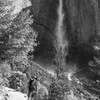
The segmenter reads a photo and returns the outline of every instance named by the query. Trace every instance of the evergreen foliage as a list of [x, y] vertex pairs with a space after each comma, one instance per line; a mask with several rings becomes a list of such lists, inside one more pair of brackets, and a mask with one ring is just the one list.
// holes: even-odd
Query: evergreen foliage
[[[37, 46], [36, 37], [37, 39], [37, 34], [33, 28], [32, 26], [33, 22], [33, 19], [29, 8], [28, 7], [23, 9], [18, 13], [16, 14], [12, 14], [15, 8], [13, 5], [14, 1], [8, 0], [0, 0], [0, 65], [0, 72], [4, 69], [4, 74], [3, 73], [2, 72], [0, 78], [1, 82], [4, 78], [4, 76], [5, 73], [6, 74], [6, 76], [9, 71], [12, 75], [9, 76], [10, 79], [9, 80], [7, 76], [5, 77], [9, 82], [8, 82], [11, 88], [11, 86], [10, 82], [14, 82], [13, 80], [16, 75], [11, 73], [15, 70], [17, 71], [19, 70], [23, 72], [27, 66], [28, 68], [29, 66], [29, 53], [34, 51], [34, 47]], [[24, 82], [21, 82], [24, 84], [27, 84], [25, 83], [22, 77], [22, 79], [19, 80]], [[8, 64], [11, 69], [9, 70], [7, 68]], [[21, 87], [23, 88], [22, 92], [23, 91], [25, 90], [23, 89], [27, 87]], [[18, 74], [17, 75], [18, 77]]]

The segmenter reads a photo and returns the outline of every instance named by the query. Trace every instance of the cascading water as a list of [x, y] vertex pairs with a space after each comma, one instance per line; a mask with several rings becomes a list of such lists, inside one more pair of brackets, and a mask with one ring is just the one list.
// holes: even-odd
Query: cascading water
[[63, 40], [64, 33], [63, 24], [64, 15], [63, 10], [62, 0], [59, 0], [59, 4], [60, 2], [58, 9], [57, 14], [58, 12], [58, 21], [56, 29], [57, 42], [58, 48], [59, 49], [64, 47]]
[[64, 20], [64, 15], [63, 8], [63, 4], [62, 0], [59, 0], [59, 6], [57, 10], [58, 15], [58, 19], [56, 27], [56, 33], [57, 43], [57, 47], [58, 51], [60, 49], [62, 49], [62, 53], [65, 48], [67, 44], [66, 40], [64, 39], [65, 33], [63, 22]]
[[56, 40], [55, 47], [57, 52], [56, 56], [57, 68], [59, 65], [60, 68], [64, 66], [65, 66], [65, 57], [67, 54], [68, 45], [68, 41], [66, 40], [65, 35], [64, 22], [63, 24], [64, 19], [63, 4], [63, 0], [59, 0], [59, 6], [57, 10], [58, 17], [58, 21], [57, 22], [55, 34], [56, 36]]

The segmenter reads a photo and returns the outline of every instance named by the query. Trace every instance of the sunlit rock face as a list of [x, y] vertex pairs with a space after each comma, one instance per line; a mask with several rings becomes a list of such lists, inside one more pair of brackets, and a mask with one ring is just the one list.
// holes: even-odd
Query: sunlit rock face
[[12, 4], [13, 12], [12, 10], [11, 15], [15, 15], [21, 12], [22, 9], [26, 8], [31, 6], [31, 4], [30, 0], [8, 0], [14, 2]]

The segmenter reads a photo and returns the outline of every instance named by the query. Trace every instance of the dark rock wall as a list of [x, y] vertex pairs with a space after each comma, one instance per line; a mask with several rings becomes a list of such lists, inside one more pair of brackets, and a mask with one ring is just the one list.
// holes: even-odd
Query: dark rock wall
[[80, 43], [85, 42], [89, 42], [91, 39], [93, 35], [94, 37], [96, 30], [96, 23], [95, 16], [94, 5], [92, 5], [92, 0], [66, 0], [65, 7], [65, 12], [67, 17], [68, 15], [68, 19], [66, 16], [66, 23], [64, 24], [70, 24], [65, 26], [68, 27], [67, 31], [68, 29], [67, 35], [68, 33], [69, 39], [70, 41], [76, 43], [74, 42]]
[[99, 22], [99, 14], [98, 5], [99, 5], [97, 1], [95, 0], [65, 0], [65, 8], [64, 10], [67, 17], [65, 17], [65, 24], [67, 31], [67, 36], [70, 44], [69, 45], [69, 51], [68, 56], [70, 61], [74, 61], [75, 62], [79, 65], [84, 66], [82, 67], [88, 66], [88, 62], [93, 59], [94, 56], [97, 56], [96, 52], [93, 48], [92, 46], [92, 42], [95, 42], [95, 40], [99, 35], [99, 25], [100, 27]]
[[[44, 58], [49, 58], [47, 59], [51, 58], [50, 59], [54, 58], [54, 52], [55, 52], [53, 43], [54, 43], [55, 36], [54, 34], [55, 26], [57, 19], [57, 14], [56, 12], [58, 4], [58, 0], [37, 0], [37, 3], [36, 1], [35, 3], [36, 0], [32, 0], [32, 10], [34, 14], [34, 24], [33, 26], [38, 33], [38, 40], [40, 44], [36, 49], [34, 53], [36, 57], [38, 56], [42, 56]], [[35, 4], [36, 3], [37, 6], [34, 6]], [[38, 14], [37, 11], [35, 9], [39, 10], [38, 11]]]
[[[64, 25], [64, 26], [66, 30], [66, 38], [69, 42], [70, 43], [69, 46], [73, 47], [72, 45], [77, 46], [81, 44], [87, 44], [95, 41], [95, 38], [99, 36], [100, 34], [100, 30], [99, 28], [100, 24], [100, 20], [99, 16], [100, 16], [99, 12], [100, 2], [99, 0], [63, 0], [63, 2], [64, 6], [63, 6], [65, 14]], [[34, 27], [38, 33], [39, 34], [38, 39], [40, 43], [40, 44], [37, 48], [35, 54], [38, 55], [42, 56], [45, 55], [45, 57], [50, 57], [48, 56], [54, 55], [54, 44], [55, 35], [54, 33], [55, 27], [57, 20], [57, 8], [59, 4], [59, 0], [32, 0], [32, 10], [34, 14], [35, 24], [34, 22]], [[72, 49], [71, 47], [69, 50], [69, 52], [71, 48]], [[84, 46], [83, 48], [85, 48]], [[87, 51], [86, 53], [88, 53]]]

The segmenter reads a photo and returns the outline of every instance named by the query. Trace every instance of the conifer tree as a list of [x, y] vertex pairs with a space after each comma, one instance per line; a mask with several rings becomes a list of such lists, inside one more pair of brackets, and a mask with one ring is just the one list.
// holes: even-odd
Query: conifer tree
[[28, 53], [31, 52], [35, 51], [34, 50], [34, 47], [37, 46], [36, 39], [37, 35], [36, 33], [31, 26], [33, 22], [32, 16], [30, 14], [30, 10], [26, 9], [22, 11], [21, 11], [17, 17], [13, 20], [12, 24], [9, 29], [8, 32], [10, 32], [9, 36], [10, 36], [8, 44], [10, 48], [8, 49], [7, 53], [9, 54], [8, 56], [10, 57], [12, 64], [13, 62], [13, 67], [14, 65], [16, 69], [17, 68], [22, 71], [25, 70], [23, 69], [29, 65], [28, 59], [29, 61], [28, 57]]
[[33, 18], [32, 20], [32, 15], [30, 15], [30, 11], [29, 8], [22, 9], [20, 12], [14, 15], [12, 15], [12, 13], [14, 10], [14, 6], [12, 6], [12, 5], [14, 1], [5, 0], [1, 0], [0, 3], [0, 49], [1, 47], [0, 52], [0, 61], [3, 61], [8, 60], [12, 65], [13, 66], [22, 68], [28, 65], [28, 54], [29, 52], [33, 52], [34, 50], [34, 46], [36, 46], [37, 45], [36, 40], [37, 35], [33, 28], [32, 29]]

